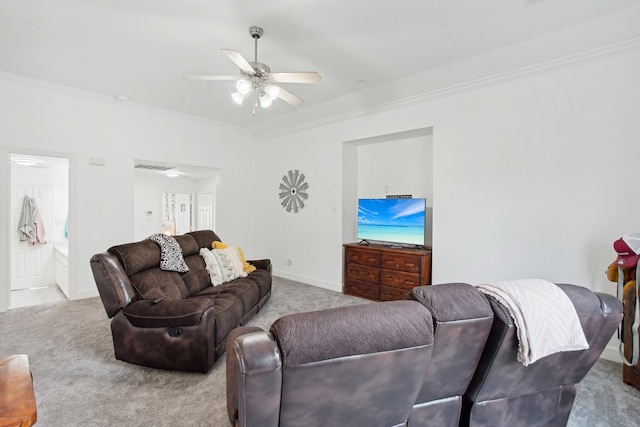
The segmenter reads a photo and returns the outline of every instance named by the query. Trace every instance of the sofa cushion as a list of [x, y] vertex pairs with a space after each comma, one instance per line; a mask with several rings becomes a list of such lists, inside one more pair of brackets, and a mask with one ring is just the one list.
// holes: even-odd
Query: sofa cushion
[[214, 307], [214, 302], [208, 298], [189, 298], [181, 301], [162, 302], [156, 303], [149, 301], [138, 301], [133, 303], [126, 307], [123, 311], [125, 315], [132, 325], [139, 327], [168, 327], [191, 326], [199, 324], [203, 313], [208, 309]]
[[211, 297], [208, 297], [214, 302], [214, 315], [216, 320], [215, 325], [215, 347], [217, 347], [223, 343], [229, 333], [236, 327], [240, 325], [244, 316], [243, 307], [240, 299], [234, 295], [227, 293], [221, 293]]
[[185, 258], [192, 255], [198, 255], [200, 249], [197, 242], [194, 237], [188, 234], [184, 234], [186, 235], [174, 236], [174, 237], [179, 244], [182, 250], [183, 255]]
[[247, 277], [247, 279], [252, 280], [257, 286], [259, 293], [260, 300], [271, 291], [272, 285], [272, 276], [269, 270], [265, 269], [258, 268], [257, 270], [251, 273]]
[[210, 286], [195, 294], [196, 297], [203, 296], [207, 296], [214, 297], [221, 294], [228, 294], [236, 296], [242, 304], [244, 313], [248, 313], [253, 307], [257, 306], [259, 299], [259, 291], [257, 285], [252, 281], [246, 278], [240, 278], [215, 287]]
[[159, 246], [155, 243], [149, 240], [143, 240], [143, 241], [115, 246], [108, 249], [108, 252], [115, 255], [124, 268], [129, 277], [143, 270], [155, 267], [159, 267], [161, 254]]
[[185, 299], [188, 295], [188, 291], [179, 273], [161, 270], [159, 267], [148, 269], [130, 276], [130, 281], [136, 290], [140, 298], [147, 300], [156, 300], [160, 299], [175, 300]]
[[200, 230], [192, 232], [185, 234], [194, 238], [196, 241], [199, 249], [202, 248], [210, 248], [214, 240], [223, 241], [216, 233], [211, 230]]
[[193, 295], [208, 287], [211, 287], [210, 277], [205, 265], [203, 258], [196, 251], [196, 255], [185, 256], [185, 261], [189, 268], [189, 272], [183, 274], [182, 279], [188, 291], [189, 295]]
[[[421, 286], [413, 288], [407, 295], [406, 299], [416, 300], [430, 310], [435, 321], [440, 322], [451, 322], [459, 320], [492, 317], [493, 313], [490, 305], [484, 296], [475, 288], [469, 284], [461, 283], [447, 283], [445, 284], [438, 284], [436, 288], [428, 286]], [[461, 299], [468, 303], [460, 303]]]
[[[273, 323], [270, 330], [278, 343], [282, 354], [284, 366], [301, 365], [341, 357], [374, 353], [433, 344], [433, 329], [432, 318], [429, 311], [416, 301], [391, 301], [383, 303], [374, 303], [287, 315]], [[357, 323], [357, 328], [347, 327]]]

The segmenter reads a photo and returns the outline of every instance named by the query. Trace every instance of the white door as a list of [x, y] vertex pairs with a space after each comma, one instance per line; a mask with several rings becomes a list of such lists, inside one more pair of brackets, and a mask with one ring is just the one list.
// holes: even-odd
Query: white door
[[174, 196], [176, 196], [176, 207], [175, 212], [176, 230], [176, 234], [179, 235], [192, 231], [191, 226], [191, 194], [178, 193]]
[[214, 230], [213, 219], [213, 192], [199, 192], [197, 195], [197, 230]]
[[[52, 192], [51, 188], [35, 187], [12, 187], [12, 203], [10, 227], [11, 245], [11, 290], [53, 285], [53, 245], [50, 241], [47, 233], [48, 227], [53, 227]], [[18, 225], [25, 195], [34, 198], [40, 210], [45, 233], [44, 239], [46, 243], [33, 245], [25, 241], [19, 241]], [[54, 232], [51, 228], [48, 232]]]

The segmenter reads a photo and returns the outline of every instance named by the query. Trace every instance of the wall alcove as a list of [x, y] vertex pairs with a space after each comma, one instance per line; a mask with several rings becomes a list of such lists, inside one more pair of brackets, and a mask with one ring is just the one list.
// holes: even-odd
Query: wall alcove
[[388, 195], [401, 194], [410, 194], [414, 197], [425, 197], [427, 201], [427, 212], [425, 236], [425, 244], [430, 247], [432, 243], [433, 185], [433, 127], [427, 127], [343, 142], [343, 157], [342, 170], [343, 174], [342, 213], [342, 242], [347, 243], [356, 241], [357, 207], [357, 198], [383, 198]]

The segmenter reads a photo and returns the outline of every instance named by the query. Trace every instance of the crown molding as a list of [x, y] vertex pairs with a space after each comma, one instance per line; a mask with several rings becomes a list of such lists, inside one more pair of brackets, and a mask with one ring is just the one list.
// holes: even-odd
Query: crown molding
[[[120, 102], [110, 96], [6, 72], [0, 70], [0, 78], [15, 81], [24, 85], [35, 86], [97, 101], [125, 108], [131, 108], [142, 111], [239, 131], [251, 139], [260, 140], [302, 131], [376, 113], [392, 110], [404, 106], [427, 102], [431, 100], [492, 86], [582, 64], [640, 49], [640, 36], [619, 42], [554, 59], [475, 79], [465, 81], [394, 100], [380, 102], [372, 106], [335, 114], [330, 114], [325, 117], [290, 126], [284, 126], [274, 130], [261, 131], [254, 127], [244, 127], [199, 116], [179, 112], [132, 101]], [[320, 105], [326, 107], [362, 93], [356, 92], [328, 102]], [[448, 66], [456, 66], [455, 62]]]
[[274, 131], [258, 132], [252, 132], [257, 139], [265, 139], [305, 130], [371, 114], [392, 110], [404, 106], [411, 105], [487, 87], [494, 86], [508, 82], [567, 68], [636, 50], [640, 48], [640, 37], [636, 37], [605, 46], [530, 65], [451, 85], [406, 97], [351, 111], [328, 116], [320, 119], [306, 122], [299, 125], [284, 127]]
[[89, 99], [107, 104], [124, 108], [129, 108], [145, 112], [162, 115], [184, 120], [193, 121], [209, 125], [226, 128], [238, 131], [243, 133], [249, 137], [254, 136], [244, 127], [200, 116], [183, 113], [177, 111], [154, 106], [129, 100], [123, 101], [116, 100], [115, 97], [99, 93], [76, 88], [7, 72], [0, 70], [0, 78], [14, 81], [20, 84], [39, 87], [48, 90], [55, 91], [66, 94]]

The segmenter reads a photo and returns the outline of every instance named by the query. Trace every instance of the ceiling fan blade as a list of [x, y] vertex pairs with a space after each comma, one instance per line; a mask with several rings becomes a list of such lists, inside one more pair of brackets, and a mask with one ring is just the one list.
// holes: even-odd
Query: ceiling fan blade
[[232, 50], [226, 49], [221, 49], [229, 58], [233, 62], [244, 72], [251, 75], [255, 74], [255, 70], [244, 58], [240, 53]]
[[270, 75], [272, 79], [276, 82], [281, 83], [300, 83], [311, 84], [320, 83], [321, 77], [317, 72], [279, 72], [277, 73], [271, 73]]
[[182, 77], [186, 80], [193, 80], [204, 81], [208, 80], [213, 81], [220, 81], [235, 80], [237, 76], [217, 75], [186, 75]]
[[295, 107], [296, 107], [300, 106], [303, 102], [303, 100], [297, 96], [281, 87], [280, 86], [279, 98], [291, 105]]

